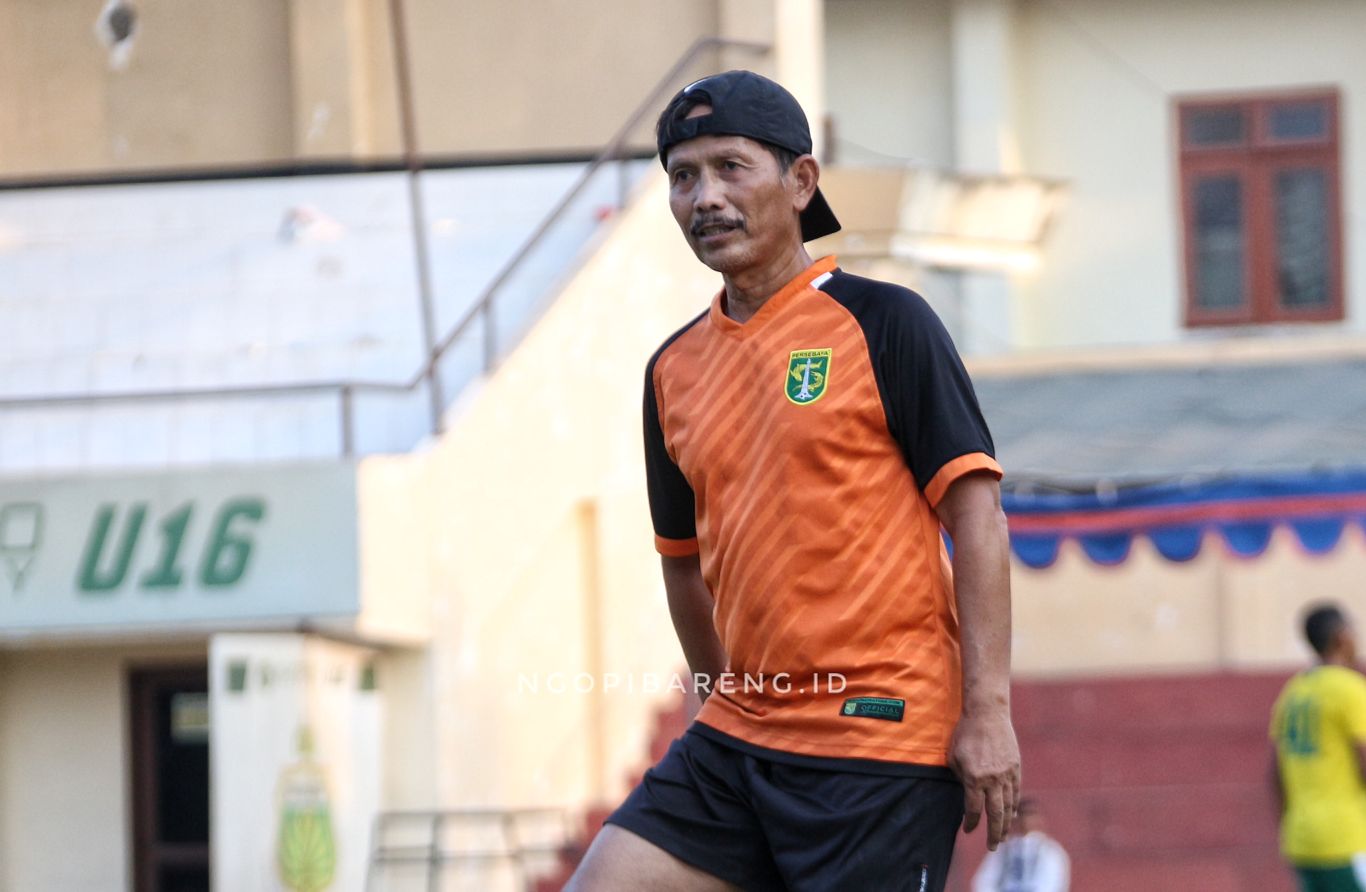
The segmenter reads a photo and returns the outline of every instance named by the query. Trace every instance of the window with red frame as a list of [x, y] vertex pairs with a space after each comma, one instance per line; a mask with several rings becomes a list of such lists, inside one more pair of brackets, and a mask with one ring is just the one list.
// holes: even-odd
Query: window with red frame
[[1336, 92], [1234, 99], [1181, 101], [1178, 106], [1181, 178], [1186, 262], [1186, 324], [1201, 325], [1339, 320], [1343, 318], [1339, 173], [1339, 124]]

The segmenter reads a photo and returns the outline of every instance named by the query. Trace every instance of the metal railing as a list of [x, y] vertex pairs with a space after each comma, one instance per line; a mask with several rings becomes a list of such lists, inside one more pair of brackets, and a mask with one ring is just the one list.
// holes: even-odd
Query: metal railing
[[[565, 846], [571, 841], [574, 829], [567, 810], [554, 808], [522, 808], [518, 809], [479, 809], [383, 812], [376, 816], [364, 892], [384, 892], [393, 884], [413, 888], [413, 878], [386, 879], [386, 874], [401, 872], [404, 867], [422, 870], [421, 887], [428, 892], [437, 892], [450, 886], [445, 875], [456, 869], [485, 874], [479, 878], [481, 892], [488, 890], [489, 874], [498, 870], [519, 892], [530, 889], [538, 867], [552, 870]], [[392, 838], [407, 833], [402, 843]]]
[[[407, 381], [391, 382], [342, 379], [280, 384], [215, 388], [146, 390], [53, 396], [47, 395], [0, 398], [0, 410], [82, 405], [101, 406], [172, 402], [336, 395], [339, 424], [339, 450], [342, 457], [352, 457], [356, 450], [355, 401], [362, 394], [413, 395], [426, 384], [431, 407], [430, 434], [442, 433], [442, 413], [455, 392], [444, 394], [440, 379], [442, 360], [478, 325], [483, 325], [479, 367], [483, 374], [491, 373], [506, 354], [521, 338], [535, 314], [505, 340], [500, 340], [496, 322], [499, 297], [603, 167], [614, 162], [619, 165], [617, 209], [625, 208], [629, 187], [625, 164], [635, 157], [627, 149], [631, 135], [674, 87], [682, 75], [709, 51], [734, 50], [759, 56], [771, 50], [768, 44], [706, 36], [694, 42], [649, 91], [570, 188], [503, 265], [475, 301], [444, 336], [434, 341], [422, 366]], [[418, 265], [424, 268], [429, 261], [423, 240], [425, 224], [419, 203], [414, 205], [414, 234]], [[416, 155], [409, 155], [409, 176], [415, 178], [421, 167]], [[430, 322], [430, 295], [423, 294], [424, 329]], [[428, 272], [418, 269], [421, 289], [430, 288]]]

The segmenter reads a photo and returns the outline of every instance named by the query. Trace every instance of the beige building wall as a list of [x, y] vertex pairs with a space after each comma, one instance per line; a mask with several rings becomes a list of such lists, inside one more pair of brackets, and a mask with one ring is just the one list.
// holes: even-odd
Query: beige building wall
[[1335, 551], [1321, 557], [1307, 553], [1289, 529], [1278, 528], [1267, 551], [1259, 558], [1242, 558], [1230, 552], [1217, 535], [1208, 535], [1199, 556], [1187, 563], [1172, 563], [1161, 557], [1145, 537], [1136, 537], [1130, 558], [1116, 568], [1092, 564], [1075, 541], [1065, 541], [1057, 563], [1039, 571], [1014, 562], [1012, 577], [1014, 597], [1014, 670], [1021, 677], [1041, 677], [1281, 669], [1307, 664], [1311, 656], [1299, 630], [1304, 605], [1324, 598], [1338, 601], [1357, 616], [1366, 620], [1366, 536], [1357, 525], [1349, 525]]
[[839, 163], [888, 165], [901, 161], [933, 168], [950, 168], [954, 162], [954, 144], [950, 0], [827, 0], [825, 16], [826, 29], [828, 107], [836, 140], [832, 155]]
[[[94, 30], [101, 3], [0, 0], [0, 178], [342, 158], [396, 157], [401, 151], [390, 0], [242, 0], [232, 3], [138, 0], [137, 27], [125, 65], [117, 68]], [[563, 154], [598, 150], [695, 39], [720, 32], [719, 0], [680, 0], [664, 10], [653, 0], [605, 0], [588, 5], [557, 0], [479, 0], [457, 4], [434, 0], [404, 0], [419, 149], [433, 155]], [[770, 41], [776, 16], [768, 4], [752, 3]], [[716, 69], [716, 55], [708, 54], [687, 74], [699, 76]], [[817, 0], [800, 0], [800, 5], [819, 10]], [[635, 145], [651, 144], [644, 130]]]
[[[955, 166], [970, 173], [998, 169], [1066, 183], [1066, 195], [1045, 238], [1037, 270], [1008, 276], [967, 274], [962, 298], [975, 336], [963, 339], [966, 349], [977, 354], [1131, 344], [1172, 344], [1226, 337], [1230, 329], [1187, 330], [1183, 322], [1184, 286], [1174, 102], [1185, 96], [1273, 92], [1308, 87], [1334, 86], [1340, 92], [1346, 322], [1249, 330], [1239, 334], [1366, 335], [1366, 288], [1358, 272], [1366, 266], [1366, 231], [1353, 224], [1351, 209], [1366, 204], [1366, 151], [1366, 68], [1359, 64], [1358, 36], [1366, 31], [1366, 6], [1354, 0], [1312, 0], [1302, 3], [1257, 0], [1231, 5], [1223, 0], [1163, 0], [1141, 4], [1112, 0], [1061, 3], [1026, 0], [826, 0], [829, 108], [838, 135], [849, 142], [838, 156], [846, 163]], [[977, 296], [973, 289], [986, 281], [1001, 293]]]
[[[360, 465], [360, 489], [366, 513], [408, 512], [424, 520], [417, 525], [365, 525], [363, 553], [397, 552], [427, 570], [433, 602], [429, 652], [400, 661], [403, 674], [430, 692], [423, 721], [430, 724], [436, 757], [390, 775], [389, 790], [406, 799], [391, 805], [570, 805], [625, 792], [628, 770], [641, 767], [656, 708], [677, 698], [667, 690], [671, 674], [684, 665], [667, 612], [645, 495], [640, 413], [644, 368], [651, 353], [669, 334], [706, 306], [719, 280], [693, 258], [668, 212], [663, 174], [652, 170], [636, 201], [603, 235], [597, 251], [571, 276], [561, 296], [496, 374], [464, 397], [451, 412], [448, 434], [424, 453], [366, 459]], [[411, 802], [423, 791], [418, 776], [428, 771], [428, 802]]]
[[127, 672], [130, 667], [207, 661], [203, 646], [49, 648], [0, 652], [0, 821], [0, 889], [24, 892], [61, 889], [65, 892], [105, 892], [131, 884], [131, 808], [129, 790]]
[[1352, 224], [1351, 209], [1366, 204], [1366, 139], [1366, 68], [1360, 64], [1360, 35], [1366, 32], [1366, 5], [1354, 0], [1326, 0], [1289, 4], [1273, 0], [1252, 0], [1234, 5], [1217, 0], [1136, 4], [1115, 0], [1091, 0], [1085, 3], [1021, 3], [1016, 19], [1019, 135], [1025, 173], [1067, 181], [1070, 192], [1046, 241], [1039, 272], [1016, 281], [1014, 311], [1019, 346], [1026, 349], [1128, 343], [1159, 343], [1211, 337], [1211, 332], [1188, 332], [1182, 325], [1183, 288], [1174, 98], [1205, 93], [1257, 93], [1310, 86], [1336, 86], [1341, 102], [1346, 324], [1296, 328], [1305, 333], [1346, 330], [1366, 334], [1366, 288], [1359, 273], [1366, 268], [1366, 231]]
[[242, 0], [232, 3], [185, 3], [174, 0], [139, 0], [139, 28], [125, 69], [113, 70], [107, 51], [95, 35], [95, 21], [102, 4], [27, 0], [0, 0], [0, 177], [160, 167], [237, 164], [290, 157], [293, 151], [288, 6], [275, 0]]
[[[408, 2], [419, 143], [425, 151], [439, 153], [522, 153], [594, 150], [604, 145], [651, 88], [697, 38], [718, 33], [717, 0], [683, 0], [662, 6], [655, 0], [607, 0], [590, 4], [541, 0], [478, 0], [474, 3]], [[692, 76], [706, 74], [709, 65], [703, 62]]]

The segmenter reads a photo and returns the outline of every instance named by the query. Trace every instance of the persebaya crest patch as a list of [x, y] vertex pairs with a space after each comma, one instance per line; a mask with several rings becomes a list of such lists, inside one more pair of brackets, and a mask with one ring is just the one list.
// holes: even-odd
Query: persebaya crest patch
[[805, 405], [815, 401], [824, 395], [828, 387], [832, 348], [800, 350], [790, 352], [785, 391], [788, 399], [798, 405]]

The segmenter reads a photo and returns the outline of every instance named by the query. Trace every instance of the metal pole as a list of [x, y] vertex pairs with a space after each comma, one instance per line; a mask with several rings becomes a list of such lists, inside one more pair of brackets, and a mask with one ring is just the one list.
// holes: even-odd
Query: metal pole
[[379, 869], [379, 860], [382, 849], [384, 816], [381, 812], [375, 816], [372, 826], [371, 850], [365, 878], [364, 892], [374, 892], [374, 885], [376, 873]]
[[439, 892], [441, 884], [441, 835], [443, 822], [443, 814], [437, 813], [432, 816], [432, 831], [431, 844], [428, 855], [427, 892]]
[[510, 853], [514, 886], [521, 892], [530, 892], [530, 885], [524, 859], [527, 855], [522, 849], [516, 823], [516, 812], [508, 810], [501, 817], [501, 827], [504, 845], [504, 850]]
[[624, 151], [616, 157], [618, 194], [617, 211], [625, 210], [629, 196], [629, 188], [628, 163]]
[[353, 406], [353, 387], [344, 385], [340, 390], [340, 414], [342, 457], [351, 458], [354, 453]]
[[428, 359], [427, 372], [431, 414], [431, 430], [433, 434], [441, 433], [444, 398], [436, 365], [432, 358], [437, 342], [432, 290], [426, 218], [419, 177], [421, 163], [416, 144], [416, 129], [403, 0], [390, 0], [389, 5], [395, 60], [395, 73], [403, 152], [407, 174], [411, 220], [414, 242], [425, 353]]
[[489, 298], [483, 305], [484, 328], [483, 339], [484, 356], [483, 371], [487, 374], [491, 374], [496, 364], [498, 356], [498, 345], [496, 329], [494, 302], [494, 294], [490, 293]]

